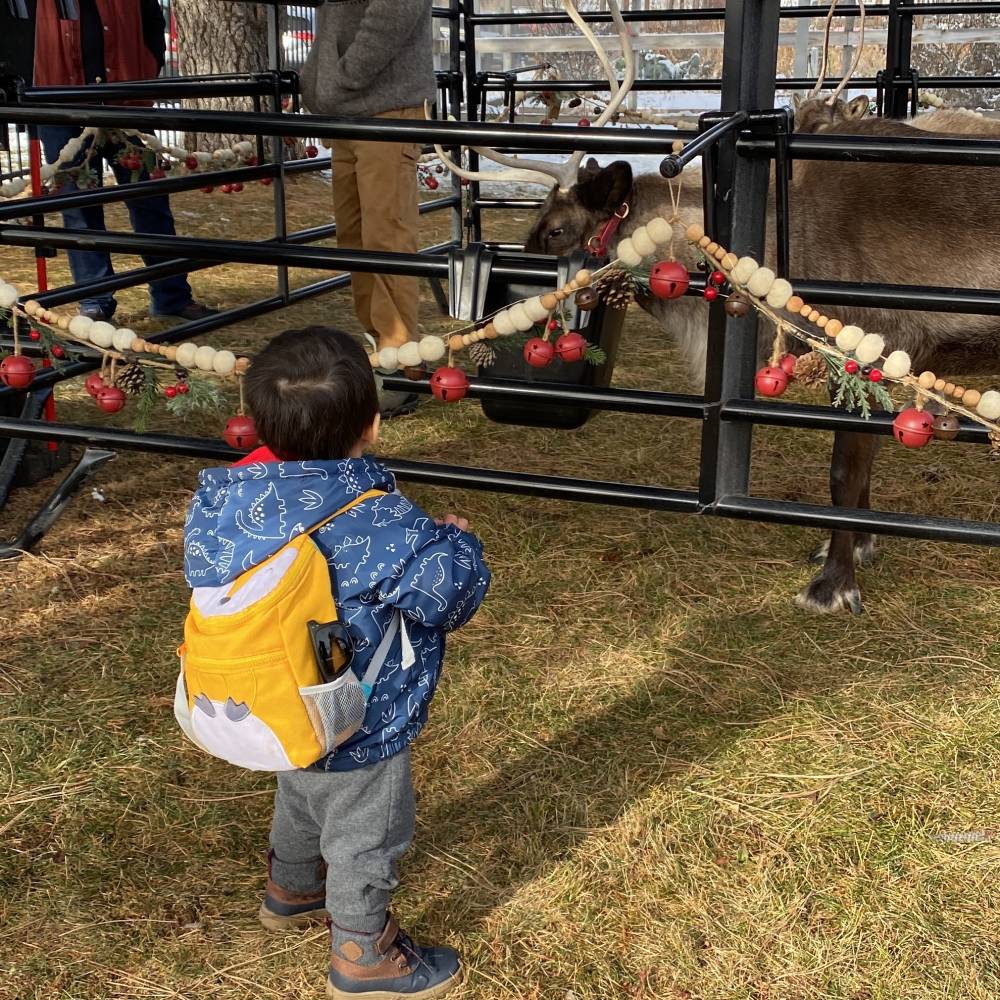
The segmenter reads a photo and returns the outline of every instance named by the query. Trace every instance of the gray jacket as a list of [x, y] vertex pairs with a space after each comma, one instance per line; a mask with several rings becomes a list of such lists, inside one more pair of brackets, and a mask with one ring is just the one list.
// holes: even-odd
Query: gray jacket
[[419, 107], [426, 100], [433, 102], [436, 96], [432, 46], [432, 0], [329, 0], [318, 10], [314, 43], [300, 74], [304, 104], [311, 113], [338, 116], [369, 117], [392, 109]]

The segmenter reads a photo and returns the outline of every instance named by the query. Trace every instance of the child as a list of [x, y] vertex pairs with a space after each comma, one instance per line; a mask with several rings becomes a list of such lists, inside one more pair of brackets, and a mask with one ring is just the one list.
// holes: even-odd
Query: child
[[256, 357], [246, 377], [246, 395], [263, 446], [230, 468], [204, 469], [185, 524], [185, 575], [191, 587], [223, 586], [362, 494], [373, 489], [386, 493], [355, 506], [311, 536], [329, 561], [339, 618], [349, 633], [354, 654], [350, 668], [360, 676], [399, 611], [402, 622], [374, 686], [363, 727], [354, 737], [308, 769], [278, 772], [269, 874], [260, 920], [267, 929], [302, 926], [330, 917], [331, 951], [327, 994], [332, 997], [441, 996], [459, 982], [461, 964], [455, 950], [417, 946], [402, 932], [387, 907], [398, 882], [397, 863], [412, 841], [415, 817], [408, 747], [423, 727], [441, 669], [446, 633], [467, 623], [485, 597], [491, 579], [478, 540], [467, 532], [468, 522], [451, 514], [436, 522], [396, 491], [393, 476], [377, 461], [362, 454], [378, 440], [380, 417], [375, 380], [365, 351], [346, 334], [319, 326], [277, 335]]

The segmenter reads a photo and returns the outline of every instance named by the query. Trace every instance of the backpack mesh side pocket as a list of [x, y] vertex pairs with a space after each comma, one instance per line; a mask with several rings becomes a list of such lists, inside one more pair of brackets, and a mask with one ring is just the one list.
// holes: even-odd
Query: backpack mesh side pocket
[[300, 688], [299, 691], [318, 738], [328, 754], [348, 740], [359, 730], [364, 721], [368, 701], [364, 688], [351, 670], [347, 671], [332, 682]]

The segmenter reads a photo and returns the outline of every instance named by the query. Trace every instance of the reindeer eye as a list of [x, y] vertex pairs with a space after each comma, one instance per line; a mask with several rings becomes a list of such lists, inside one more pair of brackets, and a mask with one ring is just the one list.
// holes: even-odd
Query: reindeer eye
[[560, 236], [564, 233], [562, 228], [556, 228], [549, 231], [549, 238], [555, 238]]

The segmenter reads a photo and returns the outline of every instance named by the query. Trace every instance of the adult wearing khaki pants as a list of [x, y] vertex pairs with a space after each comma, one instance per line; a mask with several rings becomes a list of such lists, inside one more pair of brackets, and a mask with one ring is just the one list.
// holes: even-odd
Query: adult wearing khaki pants
[[[436, 88], [432, 54], [432, 0], [329, 0], [318, 10], [314, 44], [300, 75], [305, 106], [315, 114], [358, 117], [423, 118], [423, 102], [435, 100]], [[336, 140], [332, 145], [334, 204], [339, 248], [412, 253], [418, 251], [418, 199], [416, 165], [421, 147], [412, 143]], [[416, 335], [419, 298], [417, 278], [356, 273], [351, 276], [354, 306], [359, 321], [381, 347], [398, 347]], [[412, 393], [383, 393], [382, 414], [390, 416], [413, 409], [418, 398]]]

